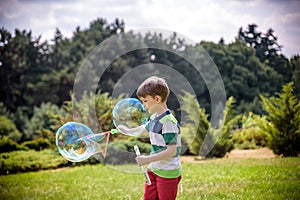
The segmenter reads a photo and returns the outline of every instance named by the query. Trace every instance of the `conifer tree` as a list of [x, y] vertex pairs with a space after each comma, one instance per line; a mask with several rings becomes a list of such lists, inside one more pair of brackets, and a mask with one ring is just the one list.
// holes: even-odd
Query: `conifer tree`
[[[183, 138], [189, 145], [189, 149], [192, 154], [198, 155], [202, 158], [217, 157], [224, 157], [228, 151], [229, 153], [233, 148], [233, 141], [231, 137], [231, 132], [237, 122], [240, 118], [240, 116], [234, 116], [232, 112], [233, 112], [232, 107], [236, 101], [232, 96], [227, 100], [222, 121], [217, 129], [211, 126], [206, 113], [205, 109], [200, 106], [196, 98], [194, 98], [192, 94], [186, 93], [181, 97], [184, 102], [184, 104], [181, 109], [187, 113], [187, 122], [183, 126]], [[188, 126], [188, 129], [184, 128]], [[189, 141], [190, 138], [193, 141]]]
[[300, 103], [297, 99], [293, 94], [293, 83], [291, 82], [285, 85], [284, 85], [281, 93], [277, 93], [277, 96], [268, 98], [261, 96], [259, 97], [262, 99], [264, 108], [267, 113], [267, 122], [259, 122], [258, 125], [265, 131], [269, 133], [269, 138], [268, 140], [269, 146], [275, 154], [285, 156], [297, 156], [300, 152]]
[[209, 124], [208, 117], [204, 108], [201, 108], [196, 98], [191, 94], [187, 92], [185, 92], [185, 93], [181, 98], [184, 103], [181, 109], [186, 113], [187, 118], [183, 124], [184, 128], [185, 127], [182, 135], [184, 141], [185, 140], [189, 145], [189, 152], [195, 155], [198, 155], [201, 146], [209, 128]]

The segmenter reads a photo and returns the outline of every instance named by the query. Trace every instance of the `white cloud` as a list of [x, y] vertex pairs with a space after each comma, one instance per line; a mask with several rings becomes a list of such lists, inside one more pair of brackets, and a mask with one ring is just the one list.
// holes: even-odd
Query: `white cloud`
[[125, 0], [121, 1], [115, 0], [111, 1], [99, 0], [82, 1], [78, 0], [68, 1], [25, 1], [17, 0], [9, 1], [7, 0], [0, 3], [0, 24], [9, 30], [16, 28], [32, 30], [34, 35], [41, 35], [46, 39], [52, 39], [56, 28], [60, 29], [64, 36], [70, 37], [78, 25], [83, 29], [88, 27], [91, 21], [97, 18], [104, 18], [111, 22], [117, 18], [124, 20], [126, 30], [150, 27], [154, 27], [166, 29], [180, 33], [197, 42], [204, 40], [217, 42], [222, 36], [226, 42], [232, 42], [237, 35], [238, 30], [242, 25], [245, 29], [249, 23], [257, 23], [259, 31], [266, 32], [268, 28], [273, 28], [279, 39], [279, 44], [284, 45], [284, 52], [290, 55], [300, 53], [299, 46], [299, 37], [300, 5], [299, 1], [283, 1], [251, 0], [245, 1], [231, 0], [227, 1], [217, 0], [213, 1], [209, 0], [171, 1], [173, 0]]

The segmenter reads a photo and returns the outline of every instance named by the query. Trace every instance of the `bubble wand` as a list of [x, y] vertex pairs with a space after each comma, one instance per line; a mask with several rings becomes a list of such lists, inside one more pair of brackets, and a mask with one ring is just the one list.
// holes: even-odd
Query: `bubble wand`
[[[141, 166], [141, 168], [144, 174], [146, 181], [147, 184], [150, 185], [151, 185], [151, 181], [148, 174], [146, 168], [145, 170], [144, 166]], [[134, 149], [137, 156], [140, 156], [141, 155], [139, 149], [140, 148], [136, 145], [134, 145]]]

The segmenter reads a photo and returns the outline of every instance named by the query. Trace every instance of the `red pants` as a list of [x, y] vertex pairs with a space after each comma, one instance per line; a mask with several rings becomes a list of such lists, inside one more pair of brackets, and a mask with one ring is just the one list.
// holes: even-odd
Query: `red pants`
[[151, 185], [147, 185], [145, 182], [144, 200], [175, 200], [177, 195], [178, 185], [181, 179], [181, 176], [180, 176], [176, 178], [163, 178], [158, 176], [149, 170], [148, 169], [148, 174], [151, 181]]

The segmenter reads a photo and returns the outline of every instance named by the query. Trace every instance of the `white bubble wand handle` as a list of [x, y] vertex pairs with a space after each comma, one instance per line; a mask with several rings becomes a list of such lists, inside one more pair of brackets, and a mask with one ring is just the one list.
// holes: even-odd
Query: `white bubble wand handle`
[[[144, 166], [141, 166], [141, 168], [144, 174], [146, 181], [147, 184], [150, 185], [151, 185], [151, 181], [147, 172], [147, 171]], [[140, 156], [141, 155], [139, 149], [140, 148], [136, 145], [134, 145], [134, 149], [137, 156]]]

